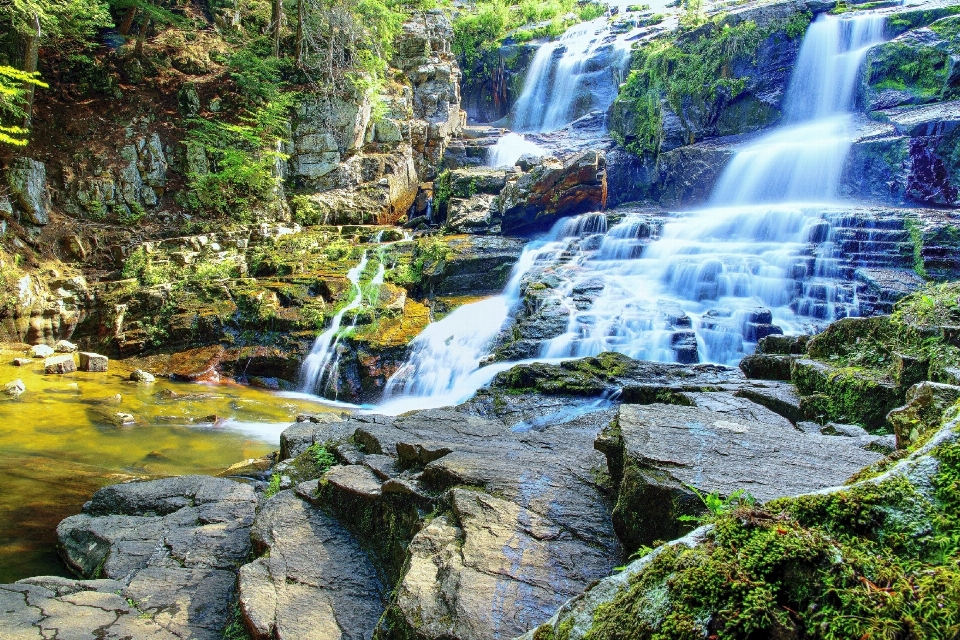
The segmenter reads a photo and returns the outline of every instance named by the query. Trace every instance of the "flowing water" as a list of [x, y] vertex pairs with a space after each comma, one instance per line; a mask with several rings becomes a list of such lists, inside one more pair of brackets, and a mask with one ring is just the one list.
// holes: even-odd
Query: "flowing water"
[[[278, 447], [280, 432], [295, 420], [296, 414], [328, 410], [314, 401], [280, 398], [270, 392], [236, 384], [173, 383], [161, 378], [149, 386], [128, 382], [129, 371], [113, 361], [108, 372], [44, 375], [42, 359], [22, 367], [12, 366], [12, 359], [23, 354], [5, 350], [0, 351], [0, 382], [22, 378], [27, 390], [18, 400], [0, 400], [0, 460], [6, 473], [0, 494], [0, 584], [41, 574], [66, 575], [55, 553], [55, 529], [60, 520], [77, 512], [98, 487], [132, 478], [218, 472], [239, 461], [262, 456]], [[135, 425], [118, 426], [113, 418], [118, 411], [134, 415]]]
[[[646, 360], [734, 364], [754, 349], [757, 340], [770, 332], [812, 330], [836, 318], [858, 313], [855, 288], [841, 277], [842, 256], [834, 238], [838, 207], [834, 205], [840, 173], [852, 136], [853, 90], [866, 49], [883, 38], [883, 17], [870, 15], [836, 17], [822, 15], [808, 28], [784, 103], [785, 123], [737, 152], [718, 181], [709, 208], [678, 215], [662, 224], [645, 215], [629, 215], [610, 227], [604, 213], [589, 214], [558, 222], [548, 236], [527, 246], [503, 295], [462, 309], [429, 327], [414, 341], [410, 360], [388, 383], [384, 407], [389, 411], [444, 404], [463, 399], [508, 365], [479, 366], [518, 303], [523, 280], [545, 269], [558, 281], [555, 291], [570, 315], [566, 332], [542, 344], [540, 360], [587, 356], [610, 350]], [[554, 44], [541, 46], [528, 77], [528, 99], [518, 102], [514, 122], [518, 129], [537, 130], [560, 124], [568, 95], [576, 90], [580, 68], [562, 60], [572, 50], [580, 60], [596, 45], [589, 22]], [[550, 103], [539, 120], [532, 105]]]
[[[351, 302], [335, 314], [331, 322], [331, 326], [317, 337], [309, 354], [302, 364], [300, 373], [301, 393], [322, 395], [325, 384], [334, 368], [332, 364], [337, 354], [337, 347], [342, 336], [341, 331], [342, 320], [345, 314], [360, 307], [363, 301], [362, 291], [360, 285], [360, 278], [369, 260], [365, 252], [358, 265], [348, 271], [347, 277], [356, 293]], [[378, 275], [382, 283], [383, 274], [381, 270]]]
[[496, 144], [488, 149], [487, 165], [491, 167], [512, 167], [523, 154], [530, 154], [539, 158], [547, 154], [546, 150], [520, 134], [511, 132], [499, 138]]

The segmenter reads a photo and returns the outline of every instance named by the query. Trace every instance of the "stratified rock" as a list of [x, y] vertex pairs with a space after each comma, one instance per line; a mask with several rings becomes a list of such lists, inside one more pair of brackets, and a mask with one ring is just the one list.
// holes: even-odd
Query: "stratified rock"
[[384, 590], [369, 559], [353, 537], [331, 516], [298, 498], [293, 491], [286, 490], [267, 500], [258, 514], [251, 535], [258, 551], [262, 557], [240, 568], [239, 579], [240, 604], [247, 626], [255, 640], [300, 640], [306, 638], [321, 640], [369, 640], [383, 611]]
[[351, 428], [341, 420], [337, 414], [329, 413], [321, 413], [311, 417], [306, 421], [299, 421], [283, 431], [280, 437], [280, 459], [285, 460], [299, 456], [315, 443], [325, 444], [329, 443], [338, 444], [347, 439], [356, 427]]
[[960, 397], [960, 386], [924, 381], [910, 387], [906, 393], [906, 404], [890, 411], [886, 420], [893, 426], [897, 449], [907, 449], [928, 431], [935, 429], [939, 426], [945, 410], [955, 404]]
[[175, 354], [171, 357], [166, 366], [167, 372], [172, 379], [186, 381], [214, 381], [219, 379], [218, 368], [221, 359], [225, 351], [223, 347], [219, 345], [203, 347], [193, 349]]
[[45, 225], [49, 223], [49, 215], [51, 208], [51, 201], [46, 182], [46, 167], [44, 163], [25, 157], [18, 157], [13, 160], [8, 171], [7, 182], [12, 194], [31, 222], [38, 225]]
[[79, 371], [96, 372], [106, 372], [108, 368], [108, 360], [107, 356], [88, 352], [79, 352]]
[[503, 233], [529, 232], [546, 229], [561, 217], [578, 213], [601, 210], [605, 206], [607, 194], [605, 158], [601, 152], [587, 150], [563, 162], [553, 158], [546, 158], [536, 167], [506, 185], [500, 194]]
[[798, 356], [766, 354], [754, 354], [743, 358], [738, 366], [747, 377], [753, 379], [790, 381], [791, 377], [791, 361]]
[[690, 486], [704, 493], [717, 492], [724, 497], [742, 489], [763, 502], [779, 497], [794, 495], [841, 484], [852, 474], [883, 457], [844, 443], [844, 439], [804, 434], [786, 426], [741, 419], [697, 408], [655, 404], [651, 405], [621, 405], [616, 420], [596, 439], [596, 447], [605, 453], [618, 494], [613, 516], [614, 527], [628, 549], [678, 537], [684, 529], [677, 516], [698, 514], [705, 508]]
[[741, 386], [734, 395], [748, 399], [765, 407], [786, 418], [794, 424], [803, 419], [803, 413], [801, 409], [801, 399], [794, 386], [788, 383], [768, 381], [751, 381]]
[[16, 398], [26, 392], [26, 388], [22, 380], [18, 378], [16, 380], [6, 383], [3, 387], [3, 392], [8, 396]]
[[48, 374], [64, 374], [76, 372], [76, 364], [72, 355], [51, 356], [44, 360], [44, 371]]

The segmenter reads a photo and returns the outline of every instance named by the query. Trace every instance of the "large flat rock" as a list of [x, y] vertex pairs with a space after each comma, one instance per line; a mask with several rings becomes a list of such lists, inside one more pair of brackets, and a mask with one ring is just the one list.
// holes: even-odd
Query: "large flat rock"
[[239, 575], [240, 604], [247, 626], [256, 640], [295, 640], [310, 638], [316, 640], [369, 640], [383, 611], [384, 591], [373, 565], [354, 537], [338, 522], [325, 512], [300, 499], [291, 489], [279, 493], [265, 502], [255, 521], [252, 536], [262, 556], [241, 568]]
[[610, 471], [618, 490], [618, 501], [613, 513], [614, 526], [627, 548], [678, 537], [684, 529], [677, 516], [702, 512], [703, 505], [690, 487], [706, 493], [717, 492], [724, 497], [743, 489], [760, 501], [805, 493], [841, 484], [856, 471], [881, 459], [882, 455], [862, 450], [843, 438], [801, 433], [782, 420], [758, 421], [727, 412], [718, 412], [696, 407], [654, 404], [650, 405], [622, 405], [614, 422], [597, 438], [596, 447], [607, 455]]

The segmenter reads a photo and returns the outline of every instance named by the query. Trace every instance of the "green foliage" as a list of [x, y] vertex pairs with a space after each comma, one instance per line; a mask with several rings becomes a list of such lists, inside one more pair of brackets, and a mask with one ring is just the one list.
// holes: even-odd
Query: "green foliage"
[[286, 157], [278, 150], [287, 130], [288, 112], [296, 98], [294, 93], [282, 93], [260, 107], [240, 115], [236, 124], [195, 117], [187, 137], [187, 145], [197, 145], [204, 150], [212, 165], [209, 172], [193, 172], [188, 175], [190, 189], [189, 200], [191, 207], [207, 215], [218, 217], [229, 217], [244, 223], [253, 222], [257, 211], [268, 205], [277, 205], [277, 179], [274, 172], [276, 162]]
[[678, 517], [678, 521], [701, 523], [706, 522], [742, 507], [752, 507], [756, 502], [755, 498], [743, 489], [738, 489], [725, 498], [721, 497], [717, 491], [706, 494], [691, 485], [687, 485], [688, 489], [692, 490], [703, 503], [708, 513], [704, 516], [697, 516], [683, 515]]
[[243, 103], [253, 108], [277, 100], [280, 91], [284, 85], [283, 72], [290, 64], [289, 59], [270, 56], [257, 45], [241, 49], [231, 56], [228, 64], [230, 76]]
[[19, 281], [25, 275], [21, 269], [22, 258], [19, 254], [15, 254], [12, 258], [8, 259], [6, 254], [0, 254], [0, 312], [9, 312], [16, 306], [19, 301]]
[[321, 210], [317, 205], [309, 196], [303, 195], [294, 195], [291, 200], [294, 221], [301, 225], [308, 226], [316, 225], [321, 223]]
[[122, 225], [133, 226], [139, 223], [146, 217], [147, 213], [143, 205], [137, 202], [134, 202], [127, 207], [119, 209], [118, 220]]
[[9, 66], [0, 65], [0, 144], [6, 144], [14, 146], [25, 146], [27, 142], [26, 136], [28, 132], [25, 128], [18, 126], [12, 123], [22, 120], [26, 114], [23, 108], [25, 103], [29, 85], [36, 87], [47, 87], [48, 85], [40, 80], [39, 73], [27, 73]]
[[330, 452], [326, 446], [320, 443], [313, 443], [308, 449], [309, 454], [313, 457], [313, 461], [317, 468], [318, 475], [323, 475], [330, 468], [336, 464], [336, 459], [332, 452]]
[[142, 285], [151, 286], [171, 281], [173, 268], [171, 264], [155, 264], [150, 255], [141, 247], [133, 251], [125, 261], [120, 274], [125, 278], [136, 278]]
[[264, 491], [264, 497], [269, 498], [275, 495], [280, 491], [281, 479], [281, 474], [278, 472], [274, 472], [267, 486]]
[[250, 640], [250, 637], [243, 622], [243, 618], [239, 603], [234, 603], [231, 608], [231, 612], [229, 621], [223, 632], [223, 640]]

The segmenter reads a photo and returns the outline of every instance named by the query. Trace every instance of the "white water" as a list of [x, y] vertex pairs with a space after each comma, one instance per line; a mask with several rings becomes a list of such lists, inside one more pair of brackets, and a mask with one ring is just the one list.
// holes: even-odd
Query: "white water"
[[348, 271], [347, 277], [356, 293], [351, 302], [335, 314], [329, 328], [317, 337], [310, 353], [302, 364], [300, 374], [301, 392], [321, 395], [324, 383], [333, 367], [329, 367], [335, 356], [341, 335], [339, 334], [344, 315], [348, 312], [358, 308], [362, 303], [362, 291], [359, 283], [360, 277], [368, 262], [366, 251], [357, 266]]
[[[823, 15], [812, 24], [803, 43], [784, 105], [786, 123], [739, 151], [722, 174], [712, 197], [713, 208], [695, 211], [668, 222], [653, 243], [647, 240], [652, 225], [641, 216], [628, 217], [608, 230], [605, 214], [589, 214], [559, 221], [548, 236], [527, 246], [503, 295], [461, 308], [414, 339], [410, 361], [390, 380], [381, 409], [393, 412], [460, 402], [514, 362], [478, 367], [519, 300], [521, 280], [532, 270], [547, 268], [560, 279], [556, 290], [570, 316], [566, 333], [543, 343], [540, 360], [588, 356], [612, 349], [642, 360], [736, 363], [774, 323], [788, 333], [858, 312], [854, 292], [837, 280], [837, 264], [830, 241], [820, 245], [825, 255], [812, 254], [810, 242], [825, 223], [823, 204], [835, 198], [840, 171], [850, 143], [854, 85], [866, 47], [882, 39], [881, 16], [834, 17]], [[545, 93], [548, 75], [543, 70], [554, 53], [544, 44], [531, 67], [530, 96], [558, 97], [557, 91], [572, 92], [569, 82]], [[542, 129], [555, 125], [561, 108], [552, 103], [541, 120], [534, 121], [531, 104], [521, 99], [515, 114], [515, 126]], [[585, 30], [578, 30], [558, 42], [593, 44]]]
[[[570, 123], [577, 116], [586, 112], [583, 108], [577, 114], [575, 109], [577, 101], [589, 101], [592, 109], [606, 110], [615, 97], [618, 85], [629, 58], [630, 44], [626, 34], [614, 35], [605, 16], [572, 27], [556, 40], [544, 44], [539, 47], [527, 72], [523, 90], [512, 110], [512, 128], [519, 132], [552, 131]], [[612, 48], [605, 60], [598, 56], [604, 47]]]
[[537, 157], [541, 157], [547, 154], [546, 150], [535, 143], [526, 139], [523, 135], [511, 132], [499, 138], [496, 144], [488, 148], [487, 165], [494, 168], [505, 167], [513, 167], [522, 155], [529, 154]]

